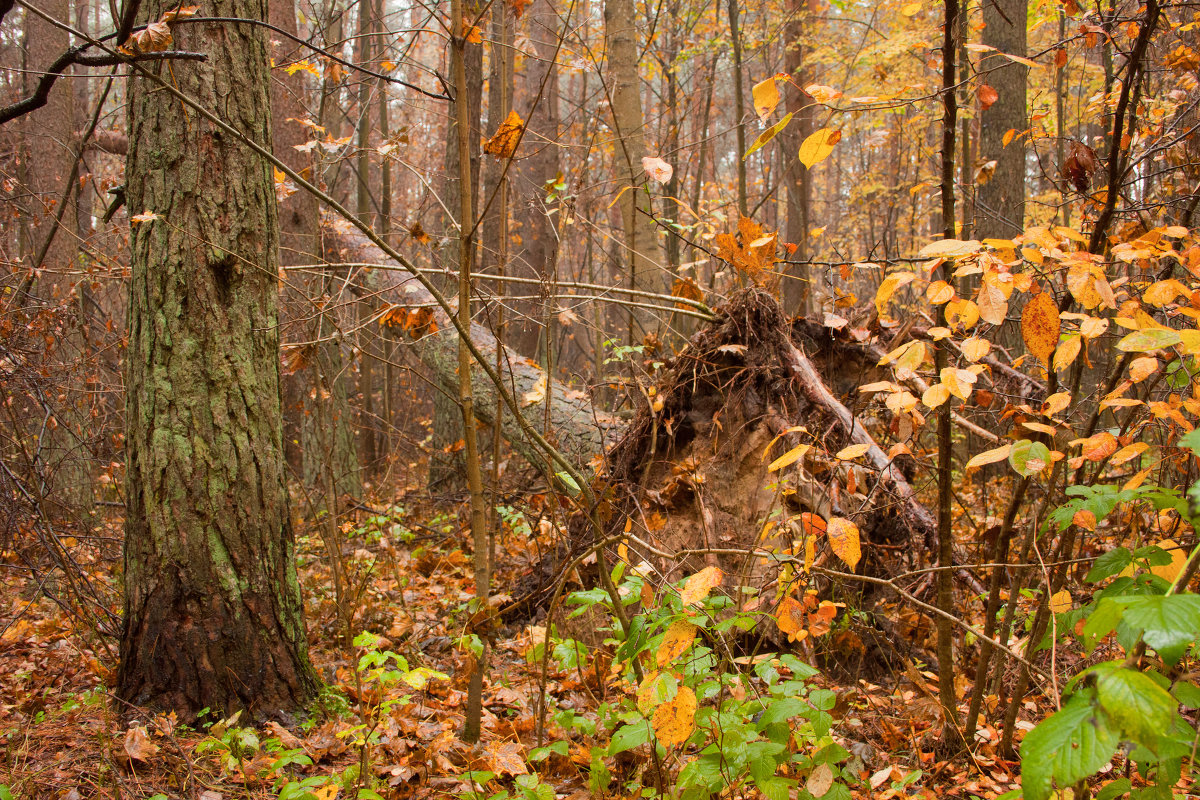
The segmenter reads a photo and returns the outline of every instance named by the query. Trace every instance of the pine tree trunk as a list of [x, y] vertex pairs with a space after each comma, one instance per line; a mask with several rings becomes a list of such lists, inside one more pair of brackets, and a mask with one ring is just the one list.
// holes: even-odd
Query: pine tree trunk
[[[278, 231], [270, 166], [146, 79], [130, 80], [130, 145], [127, 166], [127, 197], [130, 208], [159, 215], [159, 219], [134, 225], [131, 238], [131, 278], [127, 367], [125, 609], [118, 683], [119, 697], [135, 705], [174, 710], [189, 719], [204, 707], [262, 713], [296, 706], [313, 694], [319, 682], [308, 658], [282, 458], [278, 326]], [[174, 32], [179, 48], [207, 52], [209, 61], [162, 67], [160, 74], [261, 144], [270, 145], [269, 75], [265, 33], [256, 26], [215, 24], [181, 26]], [[219, 0], [208, 10], [215, 16], [266, 19], [266, 0]], [[156, 19], [164, 8], [154, 3], [144, 8], [145, 18]]]

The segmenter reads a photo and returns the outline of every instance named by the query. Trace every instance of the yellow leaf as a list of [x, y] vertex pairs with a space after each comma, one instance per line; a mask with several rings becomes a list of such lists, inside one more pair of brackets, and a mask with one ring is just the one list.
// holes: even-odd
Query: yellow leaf
[[860, 532], [856, 525], [847, 519], [832, 516], [827, 522], [827, 537], [834, 552], [841, 559], [854, 571], [861, 558]]
[[878, 312], [882, 315], [885, 311], [889, 301], [897, 289], [915, 279], [915, 273], [905, 271], [890, 274], [884, 278], [876, 292], [874, 301]]
[[1188, 551], [1171, 539], [1164, 539], [1157, 545], [1172, 557], [1172, 563], [1150, 567], [1151, 573], [1172, 584], [1182, 571], [1188, 559]]
[[842, 93], [829, 86], [815, 84], [811, 84], [805, 87], [804, 91], [818, 103], [827, 104], [841, 97]]
[[998, 326], [1004, 323], [1008, 309], [1008, 303], [1002, 290], [993, 284], [985, 282], [980, 288], [977, 301], [980, 317], [989, 324]]
[[656, 663], [659, 668], [667, 666], [686, 651], [692, 644], [696, 638], [697, 630], [696, 626], [687, 620], [678, 620], [668, 627], [663, 640], [656, 653]]
[[1118, 466], [1127, 462], [1149, 449], [1149, 445], [1144, 442], [1137, 442], [1121, 448], [1114, 453], [1111, 458], [1109, 463], [1113, 466]]
[[1061, 323], [1057, 305], [1047, 292], [1040, 292], [1028, 302], [1022, 312], [1021, 326], [1022, 336], [1028, 350], [1046, 364], [1050, 364], [1051, 356], [1058, 345]]
[[1144, 356], [1135, 359], [1130, 363], [1129, 372], [1130, 378], [1133, 382], [1137, 383], [1142, 381], [1157, 371], [1159, 365], [1158, 358], [1151, 356]]
[[811, 447], [811, 445], [805, 444], [800, 444], [785, 453], [774, 460], [768, 467], [768, 472], [775, 472], [797, 461], [803, 457]]
[[922, 8], [922, 2], [912, 2], [905, 5], [901, 8], [901, 14], [906, 17], [910, 17], [914, 16], [920, 12]]
[[961, 257], [979, 252], [981, 248], [981, 243], [975, 240], [942, 239], [929, 243], [918, 252], [918, 256], [922, 258], [956, 258]]
[[980, 453], [970, 459], [965, 466], [966, 470], [976, 469], [983, 466], [1001, 461], [1008, 458], [1011, 448], [1011, 444], [1006, 444], [1000, 447]]
[[1058, 392], [1046, 398], [1042, 408], [1042, 413], [1047, 416], [1052, 416], [1067, 408], [1071, 401], [1071, 396], [1069, 392]]
[[1103, 334], [1109, 328], [1109, 322], [1106, 318], [1086, 317], [1080, 324], [1080, 334], [1086, 339], [1093, 339]]
[[930, 386], [922, 393], [922, 403], [929, 408], [937, 408], [948, 400], [950, 396], [950, 392], [948, 387], [942, 383], [938, 383]]
[[521, 403], [522, 407], [530, 406], [544, 401], [547, 387], [547, 378], [544, 373], [539, 376], [537, 381], [531, 389], [523, 394]]
[[692, 689], [686, 686], [680, 686], [674, 698], [658, 707], [653, 715], [652, 724], [655, 735], [661, 744], [667, 747], [681, 745], [687, 740], [695, 729], [694, 718], [697, 705], [697, 699]]
[[960, 348], [963, 355], [968, 361], [976, 362], [987, 356], [990, 350], [990, 344], [987, 340], [977, 337], [970, 337], [961, 343]]
[[1082, 341], [1080, 336], [1076, 335], [1072, 335], [1063, 339], [1060, 345], [1056, 348], [1053, 358], [1053, 368], [1056, 372], [1069, 366], [1074, 362], [1081, 350]]
[[846, 447], [839, 451], [834, 457], [840, 460], [848, 461], [859, 457], [866, 453], [870, 448], [870, 444], [864, 443], [857, 443]]
[[669, 674], [655, 670], [646, 674], [639, 685], [636, 698], [636, 703], [639, 710], [647, 714], [664, 702], [677, 685], [675, 678]]
[[1103, 460], [1114, 453], [1117, 449], [1118, 443], [1116, 437], [1105, 430], [1083, 440], [1079, 440], [1083, 449], [1083, 455], [1086, 460], [1095, 462]]
[[1073, 606], [1073, 599], [1069, 590], [1063, 589], [1054, 594], [1051, 598], [1049, 603], [1050, 611], [1055, 614], [1061, 614], [1069, 612]]
[[484, 152], [502, 158], [511, 158], [514, 154], [524, 132], [525, 124], [517, 112], [512, 110], [493, 136], [484, 145]]
[[1180, 294], [1187, 294], [1187, 289], [1177, 280], [1170, 279], [1155, 282], [1146, 289], [1142, 296], [1142, 300], [1146, 303], [1157, 306], [1162, 306], [1172, 302]]
[[755, 111], [763, 122], [779, 104], [781, 97], [775, 81], [788, 78], [785, 73], [778, 73], [754, 85], [752, 89], [752, 94]]
[[811, 168], [816, 164], [828, 157], [832, 152], [834, 145], [841, 139], [841, 132], [827, 128], [823, 128], [806, 137], [799, 150], [799, 158], [806, 168]]
[[980, 316], [980, 309], [973, 301], [961, 298], [956, 298], [945, 305], [944, 313], [947, 324], [955, 327], [970, 328], [975, 325]]
[[954, 298], [955, 294], [953, 287], [945, 281], [940, 280], [930, 284], [927, 288], [926, 293], [926, 299], [932, 305], [939, 305], [948, 302]]
[[720, 585], [723, 579], [723, 572], [717, 567], [709, 566], [688, 578], [681, 593], [681, 598], [684, 606], [699, 604], [706, 598], [712, 589]]
[[787, 126], [793, 116], [794, 112], [790, 112], [776, 123], [761, 133], [743, 156], [743, 160], [759, 150], [769, 142], [782, 130]]

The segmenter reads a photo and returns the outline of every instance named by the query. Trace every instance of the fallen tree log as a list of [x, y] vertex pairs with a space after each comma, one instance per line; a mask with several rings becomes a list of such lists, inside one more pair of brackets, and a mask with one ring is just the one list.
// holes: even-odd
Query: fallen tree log
[[[588, 470], [593, 459], [599, 455], [619, 427], [619, 420], [593, 406], [589, 396], [555, 381], [549, 385], [545, 374], [536, 363], [498, 342], [490, 330], [475, 322], [471, 328], [472, 340], [490, 363], [499, 366], [505, 389], [519, 402], [527, 424], [544, 435], [578, 470]], [[429, 369], [440, 390], [458, 399], [458, 335], [446, 314], [413, 276], [347, 223], [332, 216], [325, 219], [325, 255], [329, 261], [378, 265], [379, 271], [373, 290], [385, 304], [379, 315], [382, 321], [391, 307], [410, 310], [422, 309], [427, 323], [412, 332], [416, 338], [411, 344], [415, 356]], [[519, 423], [508, 413], [502, 414], [502, 432], [515, 451], [542, 472], [557, 472], [544, 451], [526, 437]], [[493, 425], [499, 397], [495, 386], [475, 363], [472, 383], [476, 418]]]

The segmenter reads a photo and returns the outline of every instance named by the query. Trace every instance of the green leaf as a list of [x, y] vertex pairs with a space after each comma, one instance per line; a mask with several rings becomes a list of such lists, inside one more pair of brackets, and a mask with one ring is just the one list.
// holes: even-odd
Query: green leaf
[[1085, 578], [1086, 582], [1095, 583], [1117, 575], [1125, 569], [1132, 561], [1132, 555], [1129, 549], [1124, 547], [1118, 547], [1098, 557]]
[[1145, 352], [1173, 346], [1180, 343], [1181, 339], [1177, 331], [1164, 328], [1148, 328], [1128, 334], [1119, 341], [1116, 346], [1118, 350], [1125, 352]]
[[1115, 800], [1128, 792], [1132, 785], [1130, 780], [1126, 778], [1120, 778], [1105, 785], [1096, 795], [1096, 800]]
[[1195, 641], [1200, 632], [1200, 596], [1188, 594], [1163, 596], [1153, 595], [1120, 599], [1126, 606], [1124, 622], [1135, 629], [1140, 629], [1146, 644], [1155, 649], [1168, 664], [1173, 665], [1181, 658], [1187, 646]]
[[755, 141], [747, 151], [743, 157], [744, 160], [767, 144], [770, 141], [781, 131], [787, 126], [793, 116], [794, 112], [789, 112], [786, 116], [760, 134]]
[[1087, 654], [1091, 653], [1096, 644], [1115, 629], [1119, 623], [1124, 612], [1122, 605], [1111, 598], [1103, 598], [1088, 617], [1082, 632], [1083, 643]]
[[1094, 773], [1106, 765], [1116, 751], [1120, 737], [1104, 711], [1092, 703], [1093, 696], [1089, 691], [1074, 694], [1061, 710], [1048, 717], [1026, 736], [1020, 748], [1022, 767], [1022, 783], [1026, 800], [1045, 800], [1050, 796], [1053, 782], [1068, 786]]
[[650, 739], [650, 727], [648, 721], [643, 720], [634, 724], [623, 726], [614, 733], [608, 749], [608, 755], [612, 756], [647, 743]]
[[1200, 456], [1200, 427], [1186, 434], [1179, 439], [1178, 445], [1192, 451], [1195, 455]]
[[1050, 462], [1050, 451], [1044, 443], [1027, 440], [1020, 440], [1012, 444], [1008, 459], [1011, 466], [1018, 474], [1027, 477], [1044, 469]]
[[1184, 681], [1180, 681], [1175, 684], [1172, 689], [1175, 698], [1184, 706], [1190, 709], [1200, 709], [1200, 689], [1195, 684]]
[[1152, 748], [1160, 735], [1169, 728], [1177, 707], [1177, 701], [1163, 688], [1146, 675], [1134, 669], [1119, 666], [1114, 669], [1097, 669], [1096, 687], [1098, 700], [1111, 717], [1121, 726], [1126, 738]]

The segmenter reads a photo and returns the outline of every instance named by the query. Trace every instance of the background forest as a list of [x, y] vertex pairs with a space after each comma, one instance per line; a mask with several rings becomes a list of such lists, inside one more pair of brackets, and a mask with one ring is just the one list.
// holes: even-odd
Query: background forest
[[212, 0], [191, 6], [146, 0], [0, 0], [0, 744], [0, 798], [460, 798], [464, 800], [619, 798], [1163, 798], [1200, 796], [1196, 774], [1200, 557], [1200, 229], [1200, 5], [1118, 0], [878, 0], [644, 0]]

